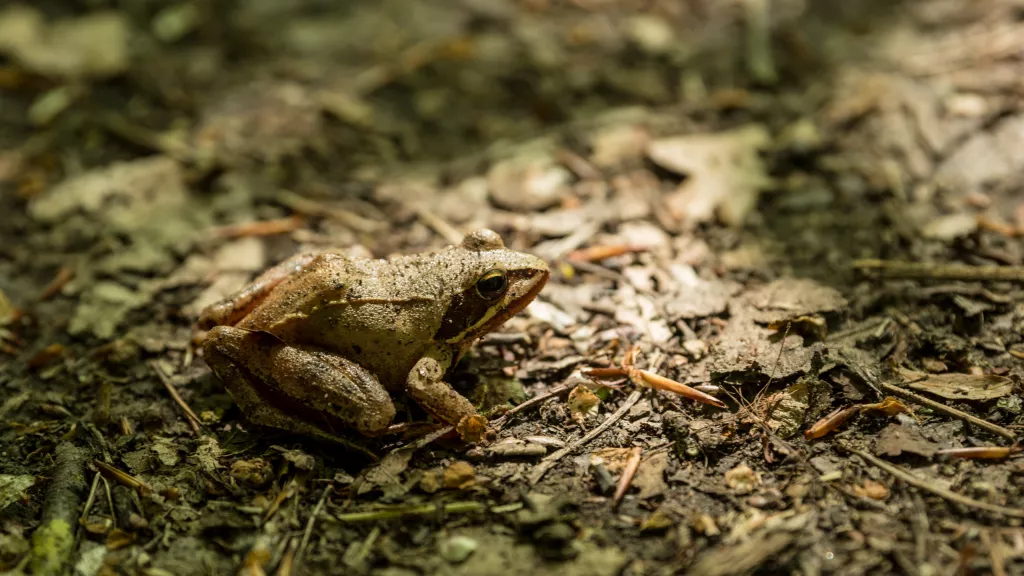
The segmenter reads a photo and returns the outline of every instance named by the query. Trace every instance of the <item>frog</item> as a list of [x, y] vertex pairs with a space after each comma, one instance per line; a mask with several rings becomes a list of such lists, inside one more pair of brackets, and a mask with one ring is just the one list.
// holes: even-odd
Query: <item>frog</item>
[[538, 296], [550, 276], [546, 262], [539, 257], [507, 248], [499, 234], [489, 229], [478, 229], [464, 236], [459, 244], [431, 252], [397, 255], [386, 258], [351, 257], [339, 250], [302, 251], [273, 267], [230, 296], [203, 309], [197, 322], [203, 359], [250, 422], [295, 433], [338, 439], [353, 430], [366, 438], [388, 434], [397, 411], [392, 396], [404, 394], [441, 425], [452, 425], [465, 442], [478, 442], [488, 420], [444, 379], [478, 339], [492, 332], [526, 308]]

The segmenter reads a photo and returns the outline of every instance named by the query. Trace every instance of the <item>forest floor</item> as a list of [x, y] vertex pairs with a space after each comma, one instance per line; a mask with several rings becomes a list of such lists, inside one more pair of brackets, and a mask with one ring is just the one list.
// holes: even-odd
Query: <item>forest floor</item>
[[[1024, 5], [1015, 0], [885, 2], [652, 0], [494, 0], [77, 2], [50, 0], [0, 8], [0, 526], [0, 572], [40, 574], [376, 574], [726, 575], [731, 574], [1024, 574], [1024, 460], [1017, 458], [1016, 437], [1024, 429]], [[531, 306], [475, 346], [448, 379], [490, 417], [491, 437], [474, 445], [431, 434], [351, 439], [361, 450], [249, 423], [192, 344], [198, 312], [299, 250], [337, 249], [377, 257], [443, 248], [482, 226], [500, 233], [508, 247], [545, 258], [552, 278]], [[397, 422], [425, 422], [425, 413], [396, 395]], [[703, 404], [678, 393], [706, 393]]]

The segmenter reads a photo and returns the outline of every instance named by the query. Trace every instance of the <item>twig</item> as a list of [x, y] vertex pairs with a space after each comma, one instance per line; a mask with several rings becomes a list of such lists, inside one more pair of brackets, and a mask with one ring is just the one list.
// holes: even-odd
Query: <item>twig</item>
[[95, 501], [98, 486], [101, 476], [100, 472], [97, 472], [92, 482], [89, 494], [79, 519], [80, 523], [83, 523], [86, 519]]
[[778, 77], [771, 51], [771, 40], [769, 4], [766, 0], [745, 0], [744, 5], [745, 18], [747, 26], [747, 69], [757, 81], [767, 84], [777, 83]]
[[841, 443], [840, 448], [857, 455], [866, 461], [910, 485], [926, 491], [948, 500], [965, 506], [1011, 517], [1024, 518], [1024, 509], [1010, 508], [973, 499], [956, 493], [943, 487], [932, 484], [915, 476], [901, 467], [887, 462], [866, 452]]
[[877, 383], [881, 388], [890, 393], [896, 395], [954, 417], [958, 418], [1013, 441], [1017, 440], [1014, 433], [1010, 430], [959, 410], [919, 395], [894, 385], [883, 382]]
[[82, 495], [86, 488], [85, 467], [87, 456], [87, 451], [66, 442], [59, 445], [56, 450], [56, 468], [44, 502], [40, 524], [32, 536], [31, 573], [38, 575], [54, 575], [61, 574], [73, 551], [74, 539], [74, 527], [78, 522]]
[[571, 453], [584, 444], [601, 434], [626, 414], [630, 408], [638, 402], [641, 396], [641, 391], [637, 390], [630, 395], [619, 409], [592, 431], [577, 441], [545, 458], [536, 468], [529, 478], [529, 484], [534, 485], [563, 457]]
[[1001, 539], [997, 534], [995, 543], [988, 530], [982, 530], [979, 535], [982, 542], [988, 551], [994, 576], [1007, 576], [1004, 567], [1004, 562], [1000, 548]]
[[507, 421], [520, 412], [528, 410], [543, 403], [552, 398], [568, 393], [574, 387], [567, 385], [562, 385], [552, 390], [545, 394], [539, 395], [524, 402], [507, 411], [498, 418], [491, 422], [491, 427], [498, 430], [505, 425]]
[[277, 235], [295, 231], [304, 227], [306, 223], [305, 218], [298, 216], [292, 216], [284, 218], [271, 220], [256, 221], [227, 225], [211, 228], [208, 233], [213, 237], [227, 239]]
[[464, 235], [446, 221], [427, 208], [418, 204], [410, 203], [409, 206], [416, 214], [422, 222], [443, 238], [450, 244], [457, 245], [462, 242]]
[[628, 489], [639, 467], [641, 461], [642, 451], [642, 447], [634, 447], [631, 451], [618, 484], [611, 503], [613, 509], [617, 507], [623, 497]]
[[300, 565], [311, 536], [316, 519], [323, 508], [326, 500], [332, 490], [332, 486], [328, 485], [324, 490], [307, 523], [302, 539], [295, 557], [295, 565]]
[[270, 520], [276, 513], [284, 502], [295, 495], [298, 490], [298, 483], [295, 478], [291, 478], [284, 488], [277, 496], [271, 504], [263, 519], [264, 524]]
[[288, 546], [280, 561], [276, 572], [276, 576], [290, 576], [295, 565], [295, 556], [298, 545], [296, 538], [291, 538], [288, 543]]
[[442, 505], [432, 504], [400, 508], [347, 513], [334, 515], [335, 519], [342, 522], [357, 522], [387, 520], [406, 516], [435, 514], [439, 511], [446, 513], [468, 513], [486, 510], [486, 506], [479, 502], [468, 501], [450, 503]]
[[47, 286], [38, 297], [38, 301], [41, 302], [49, 299], [58, 293], [66, 284], [72, 280], [75, 274], [74, 270], [67, 266], [62, 266], [58, 271], [53, 280]]
[[299, 214], [319, 216], [330, 218], [348, 227], [357, 232], [369, 233], [381, 229], [384, 224], [379, 221], [367, 218], [350, 211], [329, 206], [287, 190], [280, 190], [276, 196], [276, 200]]
[[[122, 471], [115, 467], [98, 460], [94, 460], [93, 464], [104, 477], [108, 477], [123, 485], [136, 490], [140, 495], [144, 497], [154, 489], [151, 486], [141, 480]], [[111, 501], [111, 509], [113, 512], [113, 506]]]
[[195, 435], [201, 436], [200, 420], [198, 416], [194, 413], [177, 391], [172, 382], [169, 376], [165, 374], [157, 362], [152, 361], [148, 363], [156, 373], [163, 384], [177, 404], [183, 409], [192, 428]]
[[885, 278], [914, 279], [923, 279], [977, 281], [996, 281], [1024, 283], [1024, 266], [986, 266], [948, 265], [914, 262], [906, 262], [871, 259], [863, 259], [853, 261], [853, 267], [860, 270], [874, 272]]

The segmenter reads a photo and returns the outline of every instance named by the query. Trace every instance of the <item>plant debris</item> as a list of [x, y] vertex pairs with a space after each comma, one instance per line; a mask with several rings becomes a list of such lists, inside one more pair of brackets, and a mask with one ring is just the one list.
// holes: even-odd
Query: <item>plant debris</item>
[[[0, 11], [0, 206], [0, 511], [0, 572], [105, 574], [245, 574], [581, 574], [911, 573], [1016, 574], [1022, 571], [1020, 510], [1024, 251], [1022, 54], [1024, 31], [1019, 2], [924, 0], [915, 3], [735, 2], [349, 2], [53, 2], [6, 4]], [[399, 257], [454, 245], [478, 228], [492, 229], [509, 248], [543, 258], [550, 276], [533, 303], [460, 353], [444, 378], [479, 414], [444, 426], [400, 385], [387, 392], [395, 411], [383, 434], [361, 437], [314, 400], [269, 402], [297, 422], [322, 417], [330, 439], [266, 428], [247, 419], [224, 386], [224, 371], [239, 370], [272, 397], [276, 381], [241, 363], [210, 370], [199, 314], [283, 261], [294, 271], [325, 250], [351, 259]], [[473, 325], [438, 293], [484, 304], [442, 270], [423, 272], [424, 293], [398, 295], [385, 305]], [[366, 310], [330, 300], [330, 290], [361, 290], [346, 272], [327, 278], [317, 310], [342, 319]], [[414, 355], [436, 353], [435, 329], [394, 345]], [[302, 334], [312, 354], [338, 354], [327, 328]], [[274, 297], [294, 298], [287, 280]]]

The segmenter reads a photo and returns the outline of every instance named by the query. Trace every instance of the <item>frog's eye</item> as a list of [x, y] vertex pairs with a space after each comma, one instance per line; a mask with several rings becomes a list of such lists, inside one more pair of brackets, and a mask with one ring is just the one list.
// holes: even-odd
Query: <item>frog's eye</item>
[[498, 298], [506, 291], [508, 284], [505, 270], [495, 269], [484, 273], [476, 283], [476, 289], [478, 294], [483, 298], [487, 300], [493, 300]]

